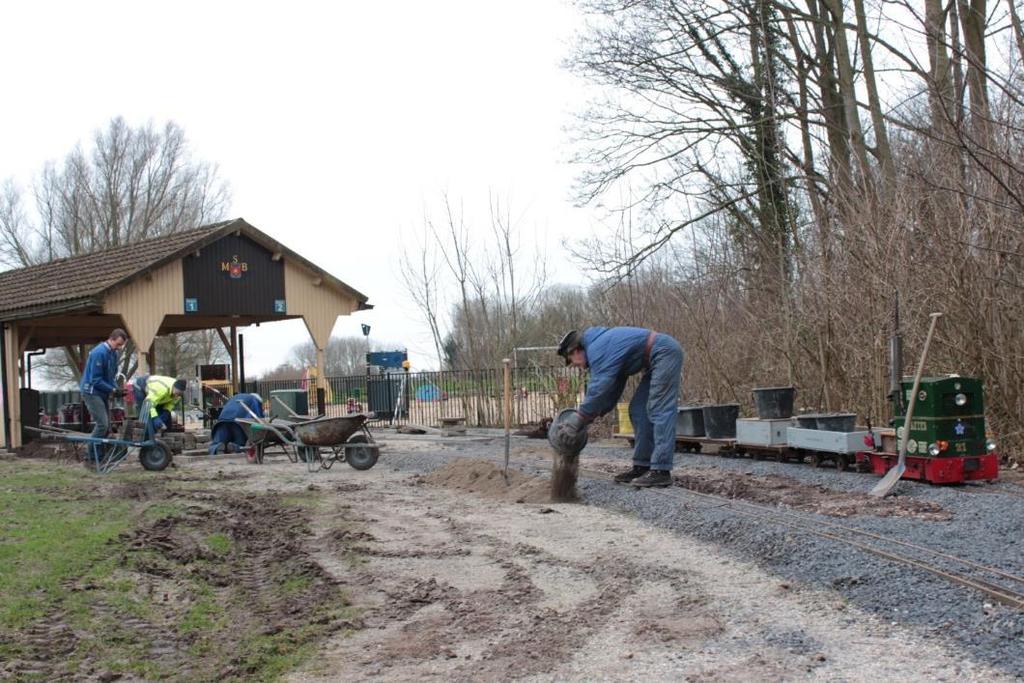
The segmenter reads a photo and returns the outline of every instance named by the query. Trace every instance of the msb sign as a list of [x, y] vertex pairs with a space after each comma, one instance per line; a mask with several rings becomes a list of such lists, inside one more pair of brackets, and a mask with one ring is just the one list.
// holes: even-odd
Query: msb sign
[[185, 257], [182, 263], [187, 314], [208, 315], [256, 315], [281, 314], [285, 298], [284, 283], [284, 265], [282, 259], [274, 260], [271, 252], [244, 236], [228, 235], [203, 248], [199, 254]]

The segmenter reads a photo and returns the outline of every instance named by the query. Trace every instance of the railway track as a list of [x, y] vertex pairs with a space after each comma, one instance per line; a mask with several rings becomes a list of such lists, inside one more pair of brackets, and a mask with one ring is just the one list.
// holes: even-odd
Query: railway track
[[[1024, 611], [1024, 577], [968, 559], [928, 547], [826, 520], [808, 520], [804, 516], [769, 506], [692, 490], [678, 485], [668, 488], [647, 490], [652, 494], [678, 501], [698, 499], [716, 502], [715, 509], [723, 509], [760, 522], [768, 522], [839, 543], [890, 561], [906, 565], [933, 575], [951, 583], [976, 590], [994, 601]], [[609, 473], [589, 468], [579, 468], [580, 477], [609, 482], [614, 478]], [[521, 460], [521, 464], [535, 466]], [[945, 565], [937, 564], [940, 559]]]

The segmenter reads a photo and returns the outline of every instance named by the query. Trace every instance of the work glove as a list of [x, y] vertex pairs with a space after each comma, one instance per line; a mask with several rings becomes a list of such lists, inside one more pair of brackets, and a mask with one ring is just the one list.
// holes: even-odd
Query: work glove
[[567, 452], [573, 452], [578, 446], [581, 438], [580, 433], [586, 431], [588, 423], [578, 411], [573, 413], [558, 424], [555, 436], [555, 440], [559, 447]]

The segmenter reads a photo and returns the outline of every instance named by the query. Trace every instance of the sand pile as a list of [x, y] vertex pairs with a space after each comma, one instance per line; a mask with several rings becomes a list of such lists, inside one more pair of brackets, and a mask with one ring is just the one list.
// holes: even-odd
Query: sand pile
[[480, 494], [490, 498], [521, 503], [551, 503], [551, 481], [525, 474], [517, 470], [509, 468], [507, 481], [501, 467], [489, 461], [473, 459], [464, 459], [454, 461], [424, 477], [426, 483]]

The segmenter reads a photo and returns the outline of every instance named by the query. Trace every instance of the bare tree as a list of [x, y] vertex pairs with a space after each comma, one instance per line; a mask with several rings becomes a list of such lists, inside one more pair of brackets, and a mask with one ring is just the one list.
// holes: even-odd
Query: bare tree
[[[347, 376], [364, 374], [366, 370], [366, 353], [371, 350], [378, 351], [393, 351], [403, 349], [402, 345], [389, 342], [379, 341], [371, 342], [369, 349], [366, 341], [363, 337], [352, 336], [348, 337], [331, 337], [325, 350], [325, 371], [328, 376]], [[311, 340], [292, 348], [290, 353], [292, 366], [299, 368], [316, 367], [316, 350]]]
[[509, 203], [492, 193], [489, 199], [489, 235], [481, 240], [485, 229], [467, 224], [461, 201], [457, 205], [444, 193], [436, 213], [442, 217], [438, 220], [428, 213], [425, 218], [422, 241], [411, 243], [402, 256], [401, 271], [406, 290], [430, 327], [440, 365], [464, 368], [494, 367], [517, 345], [524, 345], [524, 317], [543, 293], [547, 280], [546, 257], [540, 248], [526, 249], [521, 237], [523, 218], [515, 218]]
[[[193, 228], [222, 218], [229, 206], [227, 185], [219, 179], [216, 165], [193, 159], [183, 129], [171, 121], [158, 128], [151, 123], [134, 128], [119, 116], [94, 134], [89, 147], [77, 146], [59, 163], [46, 163], [31, 190], [33, 210], [27, 209], [24, 192], [8, 179], [0, 192], [0, 260], [8, 266], [21, 267], [105, 249]], [[203, 346], [209, 335], [186, 333], [160, 344], [164, 354], [177, 355], [171, 348], [179, 346], [184, 358]], [[77, 379], [81, 360], [78, 349], [68, 348], [64, 350], [66, 371], [57, 368], [55, 359], [47, 359], [56, 381]], [[134, 368], [130, 345], [125, 353], [124, 370], [130, 373]]]
[[400, 256], [399, 269], [406, 292], [419, 310], [430, 331], [435, 351], [438, 367], [442, 367], [445, 361], [440, 317], [445, 306], [439, 286], [439, 274], [440, 266], [436, 245], [427, 220], [425, 219], [423, 233], [414, 243], [407, 239], [401, 240], [405, 245]]
[[[629, 216], [595, 235], [589, 248], [575, 251], [600, 283], [600, 295], [587, 300], [596, 316], [664, 329], [677, 335], [700, 360], [686, 365], [688, 391], [710, 398], [749, 401], [748, 387], [765, 382], [796, 382], [808, 407], [856, 408], [877, 418], [885, 414], [885, 337], [893, 293], [899, 291], [909, 316], [942, 309], [952, 323], [939, 339], [934, 368], [982, 375], [988, 384], [991, 424], [1014, 445], [1024, 444], [1024, 338], [1018, 314], [1024, 303], [1024, 87], [1019, 77], [1024, 41], [1018, 7], [975, 0], [870, 3], [833, 0], [580, 0], [590, 23], [568, 64], [606, 94], [580, 116], [580, 200]], [[909, 325], [907, 345], [920, 342], [921, 326]], [[988, 57], [1008, 46], [1017, 50], [1007, 60]]]
[[196, 365], [200, 365], [229, 362], [230, 358], [215, 330], [204, 330], [195, 332], [174, 334], [156, 338], [155, 346], [157, 365], [153, 372], [175, 377], [190, 376], [195, 372]]

